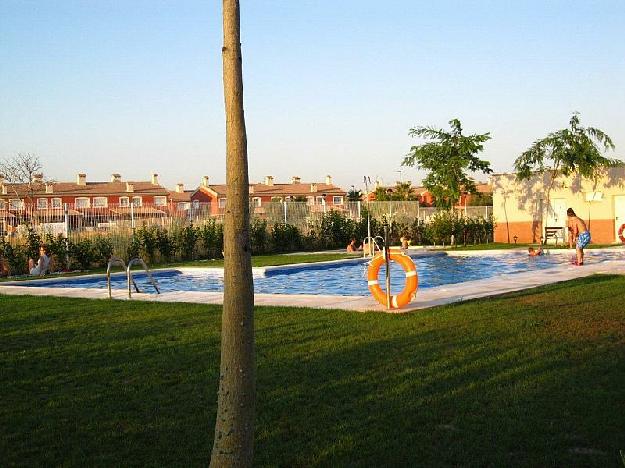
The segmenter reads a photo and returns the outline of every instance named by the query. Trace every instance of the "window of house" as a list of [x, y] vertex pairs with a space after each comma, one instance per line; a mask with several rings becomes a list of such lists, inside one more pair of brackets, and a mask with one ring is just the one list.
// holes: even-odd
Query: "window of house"
[[37, 201], [37, 209], [47, 209], [48, 207], [48, 202], [47, 198], [38, 198]]
[[343, 203], [343, 197], [341, 196], [333, 196], [333, 204], [336, 205], [342, 205]]
[[177, 206], [178, 208], [178, 210], [187, 210], [190, 208], [190, 204], [187, 202], [178, 202]]
[[6, 204], [4, 200], [0, 200], [0, 209], [4, 209], [6, 208]]
[[96, 207], [107, 207], [108, 205], [108, 199], [105, 197], [94, 197], [93, 202], [93, 206]]
[[221, 208], [225, 208], [226, 204], [226, 198], [219, 198], [218, 203], [218, 207]]
[[167, 202], [167, 197], [165, 196], [155, 196], [154, 199], [154, 205], [157, 206], [166, 206]]
[[200, 204], [199, 200], [193, 200], [192, 203], [192, 205], [194, 209], [198, 209], [200, 205]]
[[14, 210], [18, 210], [23, 208], [23, 200], [19, 199], [10, 199], [9, 202], [9, 209]]
[[314, 205], [314, 198], [313, 196], [309, 196], [305, 198], [307, 199], [307, 204], [310, 205]]
[[129, 197], [125, 196], [119, 198], [119, 206], [122, 207], [128, 207], [129, 205]]
[[255, 207], [261, 207], [262, 203], [262, 199], [259, 197], [254, 197], [252, 200], [254, 208]]
[[316, 203], [320, 205], [322, 205], [324, 202], [324, 197], [322, 196], [317, 196], [316, 199]]
[[75, 198], [75, 207], [78, 208], [89, 208], [90, 206], [90, 199], [86, 197], [79, 197]]
[[142, 205], [142, 197], [140, 196], [133, 196], [132, 199], [132, 204], [136, 207], [141, 207]]
[[51, 207], [59, 209], [62, 208], [62, 199], [56, 197], [51, 199]]

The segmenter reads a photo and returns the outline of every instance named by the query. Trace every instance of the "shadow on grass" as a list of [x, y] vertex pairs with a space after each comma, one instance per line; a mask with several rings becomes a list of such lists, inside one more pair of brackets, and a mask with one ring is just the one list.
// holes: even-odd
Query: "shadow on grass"
[[[622, 388], [625, 384], [625, 357], [621, 308], [625, 295], [625, 278], [599, 276], [484, 301], [477, 301], [401, 316], [280, 308], [257, 308], [258, 405], [257, 410], [256, 465], [263, 466], [337, 465], [342, 466], [556, 465], [618, 466], [618, 449], [625, 447]], [[219, 308], [212, 306], [132, 303], [0, 296], [0, 377], [3, 383], [0, 421], [5, 429], [0, 437], [0, 450], [6, 464], [125, 465], [206, 465], [212, 444], [219, 359]], [[554, 322], [565, 328], [580, 321], [601, 332], [582, 339], [552, 332]], [[534, 298], [533, 304], [523, 304], [522, 298]]]

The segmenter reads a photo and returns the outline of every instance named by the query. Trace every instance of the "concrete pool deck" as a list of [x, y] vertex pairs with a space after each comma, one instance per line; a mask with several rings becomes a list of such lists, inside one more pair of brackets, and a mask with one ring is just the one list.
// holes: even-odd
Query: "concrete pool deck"
[[[563, 264], [547, 269], [522, 273], [505, 274], [484, 279], [446, 285], [419, 290], [413, 302], [404, 308], [387, 312], [394, 313], [403, 313], [461, 301], [498, 295], [588, 276], [595, 274], [616, 274], [625, 275], [625, 261], [613, 260], [587, 264], [581, 267], [572, 265], [563, 258]], [[275, 306], [349, 310], [354, 311], [387, 311], [370, 296], [347, 296], [300, 294], [296, 295], [255, 293], [255, 306]], [[0, 294], [68, 297], [98, 299], [108, 299], [107, 289], [81, 288], [35, 287], [22, 286], [16, 283], [0, 284]], [[160, 302], [179, 302], [211, 304], [221, 304], [223, 300], [223, 292], [180, 291], [166, 292], [159, 295], [151, 293], [133, 293], [132, 300], [138, 300]], [[511, 251], [472, 251], [454, 252], [450, 255], [503, 255]], [[127, 290], [115, 289], [112, 293], [113, 299], [128, 300]], [[298, 265], [274, 267], [281, 269], [302, 267]], [[263, 271], [275, 268], [265, 267]], [[186, 268], [176, 268], [182, 272]], [[54, 281], [45, 279], [40, 282]], [[564, 251], [560, 254], [572, 253]]]

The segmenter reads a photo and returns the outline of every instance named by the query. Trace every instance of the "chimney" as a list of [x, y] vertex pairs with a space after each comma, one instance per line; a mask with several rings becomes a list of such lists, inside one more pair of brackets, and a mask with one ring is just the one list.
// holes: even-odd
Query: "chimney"
[[77, 174], [77, 185], [80, 185], [85, 186], [86, 184], [86, 174], [82, 173], [78, 173], [80, 174]]
[[292, 179], [292, 184], [300, 184], [301, 180], [302, 179], [298, 176], [293, 176]]
[[48, 195], [49, 194], [53, 193], [53, 184], [51, 183], [46, 183], [45, 187], [45, 191]]
[[1, 190], [2, 195], [7, 195], [7, 186], [3, 184], [2, 183]]
[[151, 176], [151, 181], [152, 185], [159, 185], [158, 176], [158, 174], [154, 173]]
[[249, 184], [249, 193], [252, 194], [254, 193], [254, 186], [253, 184]]
[[132, 183], [128, 182], [126, 184], [126, 192], [134, 192], [134, 185]]
[[0, 174], [0, 185], [3, 185], [5, 180], [5, 178], [4, 174]]
[[317, 184], [315, 183], [311, 183], [310, 186], [310, 192], [312, 193], [317, 192]]
[[115, 173], [111, 175], [111, 182], [121, 182], [121, 175], [117, 173]]
[[328, 185], [332, 185], [332, 177], [330, 175], [326, 175], [325, 184]]
[[204, 187], [208, 187], [209, 185], [209, 177], [205, 175], [205, 176], [202, 177], [202, 180], [201, 185]]
[[273, 180], [273, 176], [267, 176], [266, 175], [264, 184], [268, 186], [272, 186], [274, 185]]
[[183, 193], [184, 191], [184, 185], [183, 183], [179, 183], [177, 184], [176, 185], [176, 190], [174, 190], [178, 193]]

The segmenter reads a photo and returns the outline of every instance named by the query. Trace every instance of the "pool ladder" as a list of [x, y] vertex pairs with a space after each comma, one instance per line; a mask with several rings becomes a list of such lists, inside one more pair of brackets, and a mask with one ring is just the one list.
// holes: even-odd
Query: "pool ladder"
[[128, 298], [131, 299], [132, 290], [131, 283], [134, 287], [136, 292], [139, 293], [140, 291], [133, 277], [132, 276], [131, 267], [136, 264], [140, 264], [143, 268], [147, 275], [149, 280], [156, 291], [157, 294], [161, 294], [156, 281], [142, 258], [134, 258], [130, 260], [127, 267], [122, 259], [115, 257], [111, 257], [107, 266], [107, 286], [110, 299], [112, 297], [110, 275], [111, 277], [111, 268], [116, 265], [118, 266], [122, 266], [126, 272], [127, 276], [127, 282]]
[[[363, 241], [363, 258], [370, 257], [374, 257], [377, 252], [383, 252], [378, 242], [381, 240], [383, 244], [383, 239], [380, 235], [375, 237], [366, 237]], [[364, 245], [366, 244], [373, 247], [365, 251]]]

